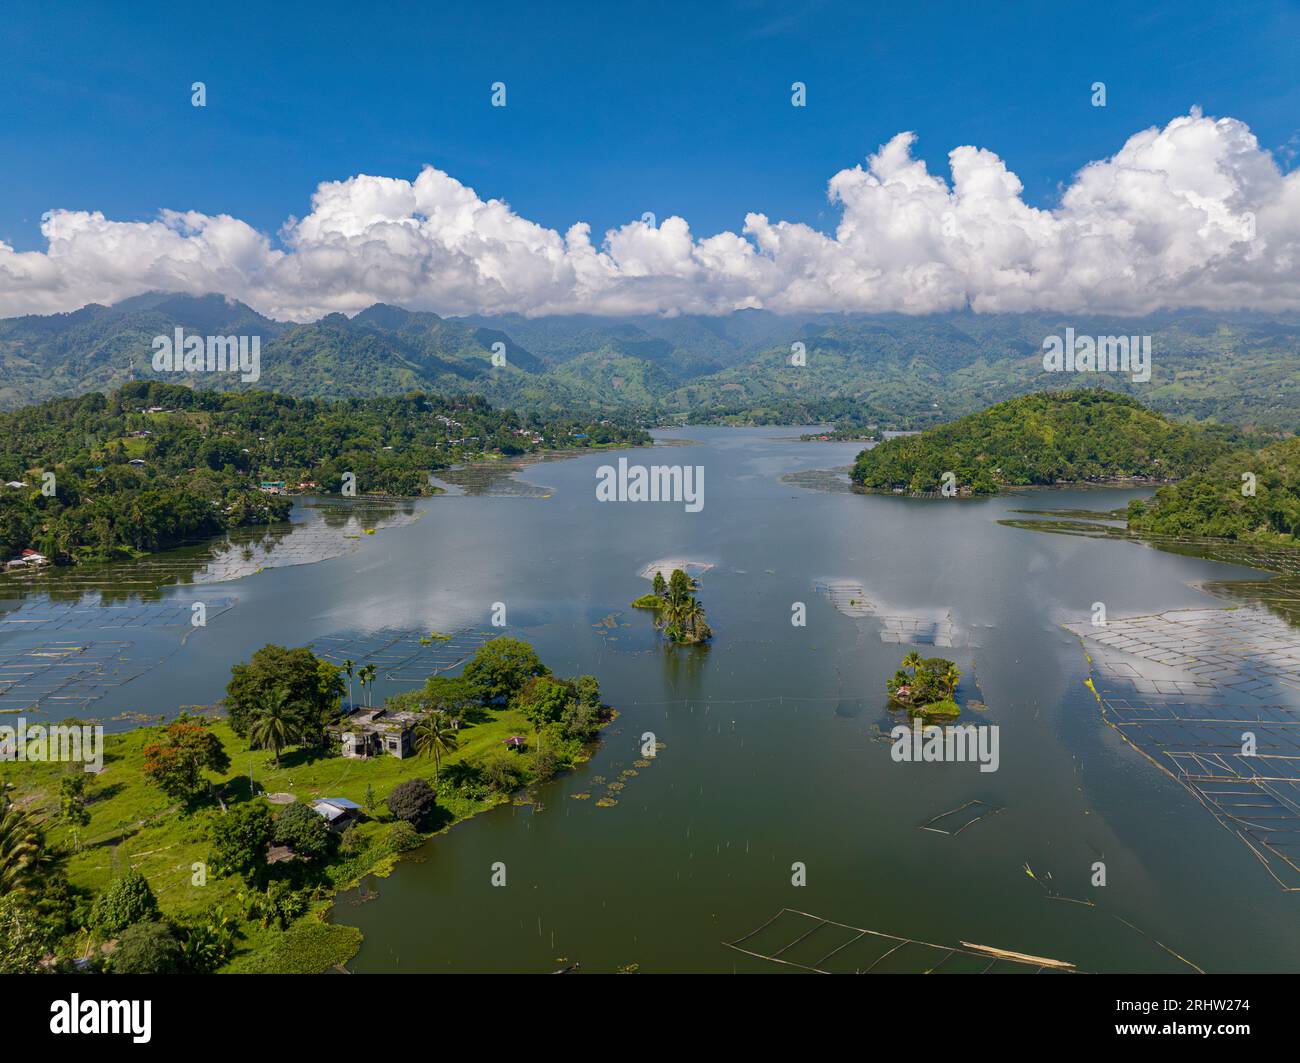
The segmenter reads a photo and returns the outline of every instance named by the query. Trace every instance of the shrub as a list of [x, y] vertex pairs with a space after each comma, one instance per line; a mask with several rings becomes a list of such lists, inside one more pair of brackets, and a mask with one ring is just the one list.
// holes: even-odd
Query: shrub
[[519, 788], [523, 780], [522, 768], [516, 756], [506, 753], [497, 753], [482, 760], [478, 766], [484, 781], [491, 791], [500, 794], [508, 794]]
[[28, 974], [38, 972], [51, 936], [41, 924], [37, 912], [25, 904], [21, 898], [12, 893], [0, 898], [0, 974]]
[[427, 781], [417, 778], [404, 781], [394, 788], [388, 799], [388, 806], [393, 815], [414, 825], [423, 820], [436, 806], [436, 795]]
[[122, 932], [110, 961], [111, 972], [119, 974], [179, 974], [184, 968], [181, 944], [167, 924], [160, 922], [142, 922], [130, 926]]
[[286, 845], [298, 856], [313, 863], [329, 854], [332, 843], [332, 836], [322, 816], [306, 805], [294, 802], [283, 809], [275, 820], [273, 837], [276, 845]]
[[388, 844], [392, 851], [397, 853], [406, 852], [419, 846], [423, 841], [422, 837], [413, 825], [405, 820], [399, 820], [391, 829], [388, 836]]
[[352, 855], [363, 852], [369, 847], [369, 838], [358, 831], [354, 825], [349, 825], [342, 834], [340, 840], [340, 847], [345, 854]]
[[268, 806], [260, 800], [233, 808], [214, 820], [210, 828], [212, 847], [209, 862], [217, 874], [239, 874], [250, 880], [257, 878], [266, 866], [266, 848], [272, 837], [272, 818]]
[[145, 877], [137, 870], [131, 869], [110, 884], [97, 900], [92, 911], [91, 921], [96, 928], [109, 935], [114, 935], [137, 923], [156, 918], [158, 908], [156, 899]]

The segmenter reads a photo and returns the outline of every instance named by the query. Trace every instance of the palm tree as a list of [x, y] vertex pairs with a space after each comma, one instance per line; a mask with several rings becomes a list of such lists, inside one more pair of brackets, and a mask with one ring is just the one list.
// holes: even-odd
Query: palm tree
[[278, 767], [280, 751], [295, 737], [294, 712], [297, 706], [289, 702], [287, 690], [276, 687], [263, 695], [259, 709], [250, 726], [249, 735], [254, 745], [260, 748], [269, 748], [272, 752], [274, 764]]
[[904, 657], [901, 663], [904, 668], [910, 667], [915, 668], [919, 668], [923, 663], [923, 659], [917, 651], [912, 650]]
[[377, 672], [377, 667], [373, 664], [369, 664], [362, 667], [358, 672], [359, 679], [363, 689], [365, 691], [367, 708], [372, 707], [372, 688]]
[[689, 641], [698, 642], [704, 641], [711, 636], [711, 631], [708, 625], [705, 611], [696, 598], [688, 597], [679, 608], [680, 623], [685, 636]]
[[684, 638], [683, 615], [683, 603], [670, 598], [665, 603], [658, 616], [658, 621], [662, 624], [665, 636], [672, 642], [680, 642]]
[[432, 756], [435, 760], [435, 785], [440, 778], [441, 754], [453, 752], [457, 747], [457, 735], [451, 728], [448, 720], [444, 713], [437, 711], [426, 712], [414, 729], [414, 742], [417, 752], [424, 756]]
[[953, 662], [947, 662], [946, 666], [939, 677], [942, 682], [947, 686], [949, 693], [955, 691], [962, 674]]
[[0, 796], [0, 897], [9, 893], [27, 892], [33, 887], [43, 848], [43, 839], [40, 827], [30, 815], [17, 807], [6, 797]]
[[350, 711], [353, 706], [352, 683], [355, 663], [352, 659], [348, 658], [343, 663], [343, 670], [347, 677], [348, 697], [348, 705]]

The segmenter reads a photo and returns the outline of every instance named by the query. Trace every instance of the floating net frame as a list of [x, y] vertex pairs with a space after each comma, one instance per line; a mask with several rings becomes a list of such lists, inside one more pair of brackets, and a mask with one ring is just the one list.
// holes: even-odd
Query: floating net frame
[[[945, 968], [954, 973], [998, 973], [1002, 971], [1074, 973], [1075, 964], [962, 941], [958, 946], [945, 946], [854, 926], [790, 908], [783, 908], [765, 922], [736, 940], [721, 942], [726, 947], [755, 958], [821, 974], [848, 973], [865, 974], [886, 968], [921, 973], [938, 973]], [[795, 926], [779, 935], [774, 943], [781, 947], [760, 951], [744, 946], [775, 926], [784, 917]], [[855, 951], [871, 961], [865, 966], [853, 964]], [[808, 953], [806, 962], [791, 957]], [[818, 934], [828, 939], [816, 945]]]
[[860, 582], [849, 579], [821, 579], [812, 581], [814, 591], [827, 597], [836, 610], [844, 615], [857, 619], [874, 615], [875, 606], [868, 597], [865, 586]]
[[352, 632], [320, 637], [313, 640], [313, 650], [321, 657], [338, 666], [350, 658], [356, 665], [375, 664], [386, 681], [421, 684], [429, 677], [452, 669], [468, 660], [481, 646], [502, 634], [501, 630], [473, 628], [453, 633], [450, 639], [430, 639], [429, 633], [413, 629], [382, 629], [372, 632]]
[[[1224, 828], [1238, 836], [1283, 891], [1300, 893], [1300, 711], [1270, 700], [1279, 687], [1300, 689], [1300, 639], [1283, 619], [1264, 609], [1250, 607], [1230, 610], [1172, 610], [1162, 614], [1109, 620], [1105, 627], [1066, 625], [1080, 640], [1090, 667], [1088, 683], [1100, 707], [1103, 720], [1145, 758], [1188, 790]], [[1255, 735], [1256, 754], [1243, 754], [1244, 733]]]
[[[0, 613], [0, 637], [25, 634], [29, 632], [193, 628], [193, 601], [178, 598], [159, 601], [133, 599], [123, 602], [57, 601], [46, 598], [25, 602], [17, 609]], [[205, 620], [209, 622], [232, 607], [237, 599], [204, 597], [201, 601], [205, 608]]]
[[[957, 807], [942, 813], [919, 825], [919, 829], [948, 836], [956, 836], [975, 823], [996, 815], [1005, 810], [1004, 806], [997, 806], [979, 799], [973, 799]], [[951, 817], [957, 816], [971, 808], [978, 810], [976, 815], [953, 822], [959, 822], [955, 829], [950, 830], [936, 824]]]
[[13, 647], [0, 650], [0, 712], [31, 711], [48, 711], [57, 706], [83, 708], [104, 697], [108, 692], [156, 668], [166, 658], [148, 659], [128, 657], [134, 643], [110, 640], [92, 640], [84, 642], [44, 643], [27, 647]]

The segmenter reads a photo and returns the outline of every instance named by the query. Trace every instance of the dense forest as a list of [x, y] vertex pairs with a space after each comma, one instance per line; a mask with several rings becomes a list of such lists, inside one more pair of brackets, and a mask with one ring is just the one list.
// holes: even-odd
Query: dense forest
[[649, 441], [642, 429], [500, 410], [478, 397], [443, 398], [418, 393], [395, 397], [331, 401], [300, 399], [264, 392], [198, 391], [179, 385], [137, 381], [112, 393], [53, 400], [0, 416], [0, 480], [13, 486], [0, 487], [0, 557], [31, 547], [54, 561], [102, 560], [154, 551], [237, 527], [283, 520], [291, 505], [285, 497], [260, 491], [261, 483], [282, 481], [290, 492], [302, 483], [318, 493], [340, 493], [344, 472], [355, 474], [357, 494], [418, 495], [431, 493], [428, 472], [482, 456]]
[[1064, 392], [1047, 392], [1016, 398], [914, 436], [891, 439], [857, 456], [851, 479], [865, 488], [923, 493], [940, 491], [946, 471], [954, 474], [956, 489], [963, 494], [988, 494], [1005, 487], [1128, 478], [1175, 479], [1204, 468], [1229, 450], [1234, 433], [1224, 429], [1206, 429], [1172, 423], [1128, 397], [1097, 388]]
[[1130, 502], [1128, 517], [1129, 530], [1156, 534], [1207, 536], [1256, 541], [1294, 543], [1300, 540], [1300, 439], [1294, 438], [1273, 443], [1254, 452], [1237, 450], [1218, 459], [1209, 468], [1178, 483], [1160, 488], [1152, 500]]

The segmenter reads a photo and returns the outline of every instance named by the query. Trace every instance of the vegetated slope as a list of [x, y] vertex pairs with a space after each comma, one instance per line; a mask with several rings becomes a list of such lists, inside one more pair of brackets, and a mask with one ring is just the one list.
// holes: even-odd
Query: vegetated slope
[[954, 473], [959, 491], [983, 495], [1010, 486], [1131, 478], [1170, 479], [1204, 468], [1229, 449], [1226, 433], [1173, 423], [1127, 396], [1100, 389], [1079, 389], [1067, 392], [1046, 392], [1016, 398], [914, 436], [892, 439], [858, 455], [851, 478], [865, 488], [928, 492], [940, 489], [945, 472]]
[[[162, 549], [239, 526], [284, 520], [290, 503], [258, 490], [262, 481], [315, 482], [320, 493], [338, 492], [345, 472], [354, 473], [358, 493], [430, 494], [428, 472], [474, 457], [648, 440], [646, 432], [597, 421], [517, 415], [473, 396], [442, 397], [422, 394], [332, 401], [296, 398], [267, 392], [233, 393], [194, 390], [180, 385], [136, 382], [108, 395], [96, 392], [74, 399], [57, 399], [0, 416], [0, 481], [23, 485], [0, 488], [0, 557], [30, 546], [56, 561], [99, 560]], [[42, 491], [45, 473], [54, 473], [54, 493]]]
[[1152, 500], [1130, 502], [1128, 521], [1130, 530], [1155, 534], [1223, 537], [1248, 541], [1294, 543], [1300, 540], [1300, 439], [1292, 438], [1267, 445], [1255, 451], [1236, 450], [1179, 483], [1160, 488]]
[[[150, 293], [109, 307], [89, 306], [73, 313], [0, 320], [0, 406], [13, 407], [55, 395], [111, 389], [131, 380], [159, 379], [151, 364], [153, 338], [183, 328], [187, 334], [260, 336], [261, 380], [244, 384], [233, 374], [196, 373], [167, 379], [220, 390], [270, 389], [304, 397], [333, 398], [401, 394], [409, 390], [483, 395], [495, 404], [543, 411], [598, 410], [651, 420], [729, 421], [743, 423], [834, 422], [841, 427], [926, 428], [1013, 397], [1037, 391], [1101, 386], [1137, 397], [1152, 408], [1182, 419], [1300, 431], [1300, 318], [1293, 314], [1178, 312], [1126, 318], [1045, 313], [902, 315], [815, 314], [783, 315], [752, 309], [719, 316], [474, 316], [456, 319], [377, 303], [351, 318], [335, 313], [305, 325], [275, 321], [225, 297]], [[1153, 378], [1140, 384], [1121, 374], [1081, 376], [1042, 370], [1042, 341], [1070, 327], [1081, 335], [1150, 335]], [[801, 343], [806, 365], [791, 365], [793, 345]], [[505, 364], [492, 364], [493, 353], [504, 353]]]

